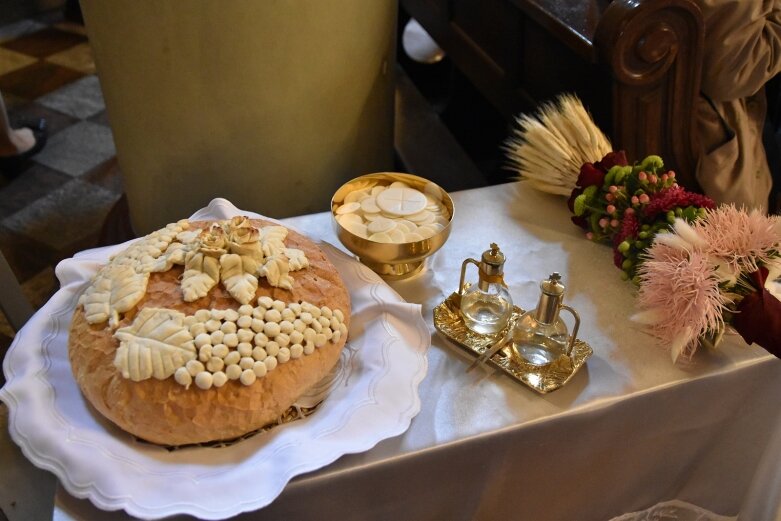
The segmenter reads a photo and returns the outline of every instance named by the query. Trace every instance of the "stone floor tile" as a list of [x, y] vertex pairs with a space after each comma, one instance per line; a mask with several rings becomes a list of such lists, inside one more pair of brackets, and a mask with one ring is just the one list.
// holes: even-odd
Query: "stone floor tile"
[[45, 107], [35, 102], [28, 101], [13, 107], [8, 110], [9, 119], [12, 127], [15, 128], [36, 123], [40, 119], [46, 119], [48, 136], [50, 137], [64, 129], [78, 122], [79, 119]]
[[32, 17], [30, 17], [47, 27], [55, 26], [61, 22], [65, 21], [64, 13], [65, 9], [54, 8], [46, 10]]
[[63, 258], [61, 254], [54, 249], [40, 242], [11, 230], [0, 224], [0, 249], [8, 262], [19, 282], [23, 283], [44, 269], [48, 266], [53, 266]]
[[11, 327], [7, 319], [4, 314], [0, 311], [0, 360], [3, 360], [5, 353], [10, 345], [15, 335], [15, 331]]
[[39, 31], [45, 28], [45, 25], [35, 20], [29, 19], [25, 19], [14, 23], [0, 27], [0, 43], [15, 39], [25, 35]]
[[6, 107], [6, 109], [9, 113], [15, 108], [30, 103], [27, 99], [20, 97], [8, 92], [2, 92], [2, 96]]
[[54, 27], [61, 30], [87, 36], [87, 32], [85, 26], [83, 25], [68, 21], [63, 21], [58, 23], [54, 24]]
[[42, 197], [66, 184], [73, 177], [33, 162], [32, 166], [0, 189], [0, 219], [7, 217], [21, 210]]
[[55, 90], [82, 77], [83, 73], [64, 67], [43, 61], [39, 61], [33, 64], [0, 76], [0, 90], [5, 98], [8, 93], [27, 100], [32, 100]]
[[24, 520], [39, 520], [52, 519], [57, 481], [53, 474], [36, 467], [24, 456], [18, 445], [11, 440], [8, 430], [9, 412], [5, 404], [0, 404], [0, 460], [3, 464], [4, 472], [0, 473], [0, 511], [9, 521]]
[[36, 62], [37, 58], [26, 55], [0, 47], [0, 75], [5, 74], [30, 65]]
[[[40, 309], [54, 294], [59, 288], [59, 283], [53, 266], [47, 266], [40, 272], [32, 277], [20, 286], [24, 295], [35, 310]], [[0, 362], [4, 359], [3, 347], [8, 348], [16, 333], [9, 323], [5, 315], [0, 310]]]
[[44, 305], [53, 295], [59, 288], [59, 282], [56, 276], [54, 266], [47, 266], [41, 271], [23, 283], [22, 288], [23, 293], [34, 309], [38, 309]]
[[83, 121], [69, 127], [55, 135], [48, 141], [47, 146], [33, 159], [37, 162], [73, 176], [80, 176], [110, 158], [116, 154], [111, 130], [107, 127], [86, 121]]
[[123, 185], [123, 181], [121, 172], [119, 168], [116, 156], [99, 165], [83, 175], [80, 179], [85, 182], [88, 182], [102, 187], [110, 191], [118, 196], [122, 194], [124, 190]]
[[94, 59], [90, 45], [87, 43], [82, 43], [68, 49], [47, 57], [46, 61], [76, 70], [85, 74], [95, 74], [96, 69]]
[[60, 30], [52, 27], [48, 27], [39, 31], [31, 33], [2, 43], [2, 47], [9, 49], [39, 58], [46, 57], [74, 46], [87, 40], [87, 38], [83, 35]]
[[44, 106], [81, 119], [85, 119], [106, 109], [99, 81], [96, 75], [90, 75], [69, 84], [38, 99], [37, 102]]
[[34, 239], [60, 252], [68, 252], [73, 245], [84, 246], [83, 242], [85, 237], [97, 238], [106, 216], [118, 198], [114, 193], [99, 186], [77, 180], [73, 180], [51, 193], [3, 220], [1, 224], [20, 235]]

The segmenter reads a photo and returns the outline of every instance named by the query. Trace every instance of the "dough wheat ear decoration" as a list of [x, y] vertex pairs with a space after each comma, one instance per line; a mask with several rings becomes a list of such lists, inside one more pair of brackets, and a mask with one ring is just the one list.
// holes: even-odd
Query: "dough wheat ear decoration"
[[608, 139], [596, 125], [580, 100], [572, 95], [561, 95], [553, 102], [544, 105], [536, 115], [523, 114], [516, 118], [516, 126], [503, 147], [507, 155], [508, 163], [507, 168], [518, 173], [519, 178], [527, 180], [533, 187], [541, 191], [561, 195], [569, 196], [574, 188], [582, 165], [588, 162], [597, 162], [613, 149]]

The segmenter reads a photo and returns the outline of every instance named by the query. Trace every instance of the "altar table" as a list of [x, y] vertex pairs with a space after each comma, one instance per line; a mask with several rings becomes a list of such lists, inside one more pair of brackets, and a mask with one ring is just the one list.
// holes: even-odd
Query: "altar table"
[[[621, 279], [608, 247], [590, 242], [570, 220], [564, 198], [541, 194], [521, 182], [453, 193], [455, 212], [450, 239], [427, 263], [426, 269], [414, 278], [389, 284], [407, 301], [420, 303], [432, 336], [427, 375], [419, 389], [422, 408], [405, 434], [384, 441], [365, 453], [345, 456], [329, 466], [294, 479], [269, 507], [242, 515], [240, 519], [436, 520], [507, 519], [603, 520], [677, 498], [723, 515], [755, 520], [774, 519], [781, 511], [781, 407], [781, 362], [756, 345], [748, 346], [736, 335], [728, 335], [718, 351], [697, 353], [690, 364], [672, 365], [669, 353], [627, 319], [634, 312], [635, 288]], [[516, 305], [527, 309], [536, 305], [539, 282], [553, 271], [560, 272], [567, 287], [565, 301], [581, 313], [580, 337], [593, 347], [594, 355], [565, 387], [543, 396], [487, 368], [465, 373], [471, 359], [435, 331], [431, 310], [457, 288], [461, 263], [467, 257], [476, 258], [495, 241], [506, 254], [505, 278]], [[74, 499], [60, 488], [56, 496], [55, 519], [127, 519], [125, 512], [102, 513], [85, 500]], [[287, 219], [283, 222], [311, 236], [339, 246], [327, 212]], [[261, 213], [264, 208], [246, 208]]]

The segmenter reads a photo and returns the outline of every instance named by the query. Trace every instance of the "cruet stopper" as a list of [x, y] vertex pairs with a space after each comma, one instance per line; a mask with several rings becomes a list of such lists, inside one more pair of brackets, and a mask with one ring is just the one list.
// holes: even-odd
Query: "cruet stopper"
[[[576, 338], [580, 323], [580, 317], [576, 311], [563, 303], [564, 294], [566, 289], [559, 273], [555, 272], [540, 283], [541, 294], [536, 309], [524, 313], [514, 326], [511, 343], [513, 352], [532, 365], [541, 366], [552, 363], [562, 356], [570, 357]], [[559, 314], [562, 309], [571, 313], [576, 321], [572, 333], [569, 337], [567, 326]]]
[[[462, 264], [459, 287], [460, 309], [465, 325], [472, 331], [479, 334], [495, 334], [505, 328], [512, 313], [513, 306], [512, 299], [503, 278], [504, 266], [506, 258], [496, 243], [492, 243], [489, 249], [482, 253], [481, 262], [468, 257]], [[478, 267], [478, 284], [465, 285], [466, 268], [471, 263]]]

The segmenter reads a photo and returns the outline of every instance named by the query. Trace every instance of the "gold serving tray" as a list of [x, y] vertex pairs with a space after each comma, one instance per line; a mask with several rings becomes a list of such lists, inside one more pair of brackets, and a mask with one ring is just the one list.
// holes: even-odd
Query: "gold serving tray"
[[[517, 382], [521, 383], [538, 392], [544, 394], [558, 389], [566, 384], [586, 362], [593, 352], [592, 348], [584, 341], [577, 338], [570, 357], [562, 356], [551, 364], [542, 367], [529, 364], [512, 352], [508, 345], [489, 358], [485, 363], [502, 371]], [[514, 306], [512, 315], [506, 327], [500, 332], [490, 335], [481, 335], [473, 332], [467, 328], [460, 313], [458, 293], [453, 293], [433, 311], [435, 328], [453, 343], [463, 349], [476, 359], [506, 334], [524, 312], [521, 308]]]

